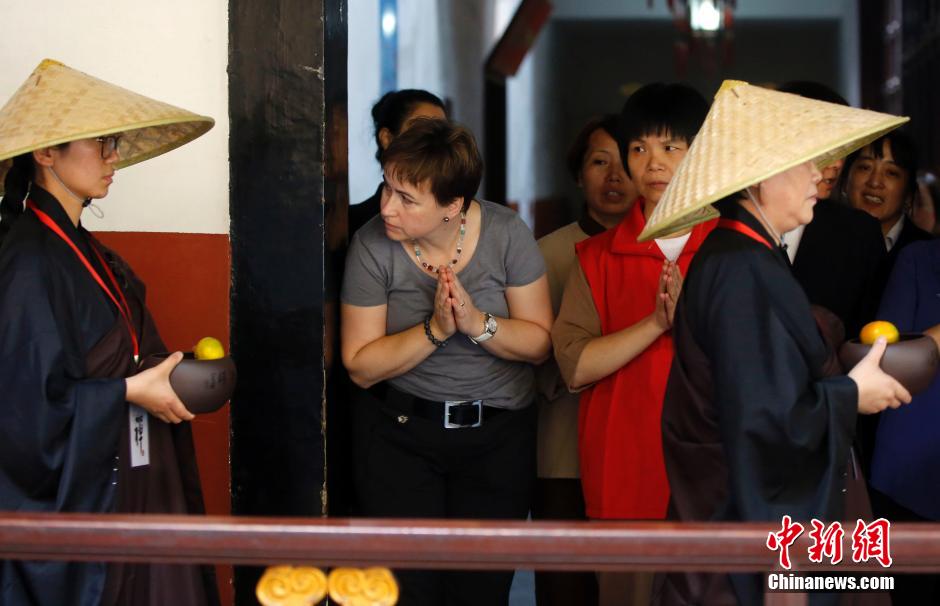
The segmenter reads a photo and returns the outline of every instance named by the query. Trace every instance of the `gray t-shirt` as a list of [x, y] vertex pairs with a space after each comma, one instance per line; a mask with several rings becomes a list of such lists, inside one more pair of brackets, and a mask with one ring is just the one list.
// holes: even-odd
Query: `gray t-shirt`
[[[375, 217], [356, 232], [348, 252], [341, 297], [343, 303], [363, 307], [387, 304], [387, 334], [395, 334], [420, 324], [432, 311], [438, 277], [417, 266], [400, 244], [386, 237], [381, 217]], [[423, 398], [436, 401], [483, 399], [487, 405], [512, 409], [522, 408], [530, 403], [534, 394], [534, 376], [531, 364], [505, 360], [492, 355], [459, 332], [449, 339], [446, 347], [438, 348], [415, 368], [388, 381], [398, 390]], [[508, 316], [505, 288], [531, 284], [545, 273], [544, 261], [530, 230], [514, 211], [491, 202], [481, 201], [481, 233], [473, 256], [457, 276], [478, 309], [503, 318]]]

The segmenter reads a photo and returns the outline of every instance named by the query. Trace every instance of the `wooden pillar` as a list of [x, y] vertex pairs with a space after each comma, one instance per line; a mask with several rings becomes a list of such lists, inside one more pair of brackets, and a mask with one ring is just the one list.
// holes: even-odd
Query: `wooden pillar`
[[921, 168], [932, 171], [936, 174], [940, 173], [940, 89], [940, 81], [937, 77], [940, 72], [940, 7], [934, 0], [905, 0], [903, 4], [903, 72], [902, 77], [903, 93], [903, 113], [912, 119], [910, 133], [917, 143]]
[[[230, 106], [230, 200], [232, 267], [231, 332], [232, 352], [239, 369], [239, 382], [231, 407], [232, 504], [235, 515], [321, 516], [326, 510], [324, 417], [327, 357], [323, 339], [329, 328], [325, 312], [331, 295], [326, 268], [332, 265], [327, 238], [327, 220], [345, 220], [345, 186], [346, 2], [319, 0], [230, 0], [229, 102]], [[254, 586], [261, 570], [242, 568], [235, 571], [236, 604], [254, 604]]]
[[484, 79], [484, 158], [486, 171], [484, 197], [488, 200], [505, 204], [507, 192], [507, 89], [505, 80], [498, 76], [487, 74]]
[[860, 40], [861, 100], [863, 108], [879, 111], [884, 111], [884, 96], [883, 92], [885, 68], [885, 37], [884, 30], [886, 23], [886, 10], [885, 2], [881, 0], [858, 0], [859, 36]]

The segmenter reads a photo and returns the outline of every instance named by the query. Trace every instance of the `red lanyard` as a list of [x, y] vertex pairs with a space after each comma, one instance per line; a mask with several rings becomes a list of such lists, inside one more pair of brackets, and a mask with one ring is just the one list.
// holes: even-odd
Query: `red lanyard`
[[725, 218], [720, 218], [717, 224], [717, 227], [728, 229], [738, 232], [766, 246], [768, 249], [773, 250], [774, 247], [761, 235], [745, 224], [739, 221]]
[[33, 201], [27, 200], [27, 207], [35, 213], [40, 221], [44, 224], [70, 246], [89, 273], [115, 305], [124, 320], [132, 341], [135, 363], [139, 357], [139, 343], [131, 322], [131, 313], [123, 292], [119, 286], [115, 277], [109, 266], [93, 243], [89, 242], [91, 248], [97, 257], [105, 271], [113, 287], [113, 292], [106, 285], [101, 277], [78, 247], [49, 216], [38, 208]]

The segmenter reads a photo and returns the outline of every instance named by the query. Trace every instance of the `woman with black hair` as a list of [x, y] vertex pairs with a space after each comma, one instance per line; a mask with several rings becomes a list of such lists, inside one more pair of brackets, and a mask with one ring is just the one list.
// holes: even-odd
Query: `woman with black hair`
[[918, 192], [917, 176], [918, 162], [914, 141], [902, 131], [893, 131], [852, 154], [847, 160], [844, 173], [843, 192], [849, 204], [855, 208], [865, 211], [880, 222], [887, 252], [886, 262], [879, 285], [879, 293], [883, 288], [900, 251], [911, 242], [931, 239], [932, 235], [917, 227], [910, 218], [913, 201]]
[[[165, 349], [145, 304], [144, 286], [121, 258], [106, 248], [80, 224], [81, 212], [92, 200], [106, 197], [116, 170], [176, 148], [210, 130], [213, 120], [135, 94], [49, 60], [43, 62], [0, 111], [0, 160], [14, 159], [5, 174], [0, 227], [0, 399], [0, 510], [44, 512], [204, 513], [190, 425], [193, 416], [179, 400], [168, 382], [170, 374], [183, 355], [178, 352], [153, 369], [137, 372], [137, 359]], [[5, 561], [0, 564], [0, 603], [7, 605], [101, 605], [214, 604], [218, 601], [211, 569], [188, 565]]]
[[[427, 91], [419, 89], [403, 89], [386, 93], [379, 101], [374, 104], [371, 111], [374, 128], [374, 136], [377, 147], [375, 157], [379, 161], [383, 151], [388, 147], [392, 140], [419, 118], [446, 119], [445, 107], [443, 101], [435, 95]], [[349, 207], [349, 223], [348, 232], [350, 237], [370, 219], [379, 213], [382, 184], [370, 198]]]
[[[567, 277], [576, 261], [575, 244], [616, 226], [636, 201], [636, 190], [626, 173], [617, 141], [618, 116], [612, 114], [590, 120], [577, 135], [567, 155], [567, 167], [572, 178], [582, 191], [584, 206], [579, 219], [539, 239], [538, 246], [545, 260], [553, 311], [557, 314]], [[577, 428], [579, 396], [568, 391], [554, 358], [537, 368], [536, 377], [539, 404], [537, 454], [538, 475], [532, 513], [533, 519], [586, 519], [580, 480]], [[597, 583], [594, 575], [587, 573], [535, 572], [536, 600], [542, 606], [578, 603], [586, 606], [597, 603]]]
[[[707, 102], [698, 92], [686, 85], [654, 83], [637, 90], [627, 101], [620, 114], [619, 141], [627, 172], [640, 195], [617, 227], [576, 244], [577, 260], [568, 278], [557, 319], [552, 330], [555, 355], [563, 378], [571, 391], [581, 391], [579, 415], [579, 449], [581, 476], [587, 516], [593, 519], [662, 519], [666, 512], [668, 489], [660, 442], [660, 409], [672, 355], [671, 320], [687, 266], [713, 224], [707, 224], [659, 239], [654, 243], [638, 243], [637, 237], [662, 196], [674, 172], [690, 146], [707, 111]], [[623, 591], [632, 592], [631, 601], [639, 604], [648, 596], [649, 576], [600, 574], [600, 603], [623, 603]]]
[[[916, 177], [918, 165], [914, 141], [902, 131], [893, 131], [848, 156], [842, 178], [842, 192], [849, 205], [870, 215], [879, 222], [886, 252], [879, 267], [873, 272], [872, 289], [875, 302], [883, 297], [891, 274], [900, 252], [911, 243], [931, 239], [932, 235], [918, 227], [909, 217], [918, 189]], [[859, 418], [858, 443], [862, 468], [867, 478], [870, 472], [875, 436], [881, 415], [871, 415]], [[873, 501], [878, 501], [879, 495], [872, 491]]]

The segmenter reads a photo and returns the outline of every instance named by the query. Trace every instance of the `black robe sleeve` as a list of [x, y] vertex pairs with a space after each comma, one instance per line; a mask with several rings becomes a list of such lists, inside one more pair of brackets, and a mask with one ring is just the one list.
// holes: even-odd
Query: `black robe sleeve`
[[[13, 253], [10, 247], [0, 252], [0, 461], [0, 510], [101, 512], [111, 510], [114, 501], [115, 457], [125, 409], [125, 383], [123, 379], [86, 379], [83, 346], [105, 334], [114, 321], [107, 309], [69, 305], [86, 294], [63, 269], [62, 258], [49, 257], [40, 237]], [[105, 578], [105, 563], [7, 561], [0, 564], [0, 604], [28, 604], [95, 605], [100, 598]]]
[[690, 307], [701, 310], [692, 327], [712, 366], [715, 403], [723, 445], [727, 459], [730, 487], [728, 519], [779, 521], [785, 513], [795, 519], [832, 518], [841, 512], [841, 495], [857, 410], [857, 388], [852, 380], [844, 376], [825, 378], [822, 368], [827, 352], [801, 289], [784, 266], [765, 250], [752, 247], [749, 251], [714, 258], [701, 269], [711, 273], [701, 282], [710, 286], [698, 290]]
[[107, 511], [111, 504], [114, 461], [125, 403], [125, 383], [123, 379], [85, 379], [83, 354], [77, 349], [85, 318], [68, 309], [66, 298], [77, 294], [59, 280], [59, 273], [43, 259], [26, 252], [4, 256], [0, 266], [0, 390], [3, 394], [0, 409], [0, 459], [3, 469], [0, 479], [0, 508], [8, 510], [69, 511]]

